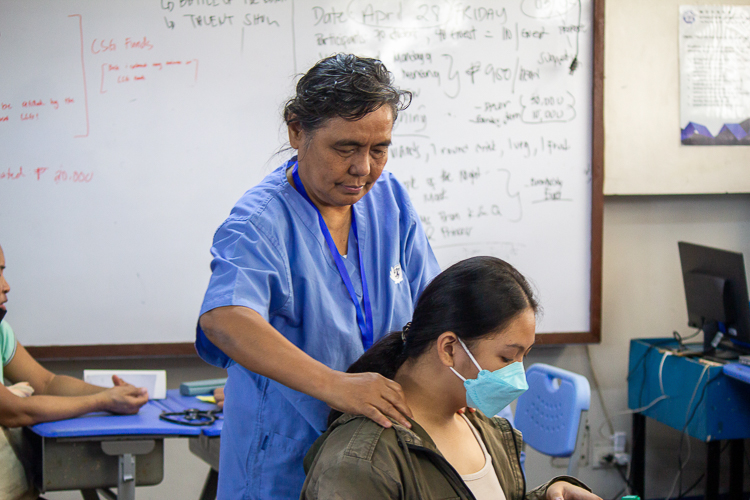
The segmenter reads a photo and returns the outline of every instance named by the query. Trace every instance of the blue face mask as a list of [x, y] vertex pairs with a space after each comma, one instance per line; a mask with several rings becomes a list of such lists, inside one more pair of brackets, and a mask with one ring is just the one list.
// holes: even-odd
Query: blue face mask
[[465, 383], [467, 406], [478, 409], [490, 417], [494, 416], [528, 389], [524, 368], [522, 362], [514, 362], [498, 370], [492, 372], [482, 369], [464, 343], [458, 339], [463, 348], [479, 371], [476, 379], [467, 379], [462, 376], [452, 367], [449, 368]]

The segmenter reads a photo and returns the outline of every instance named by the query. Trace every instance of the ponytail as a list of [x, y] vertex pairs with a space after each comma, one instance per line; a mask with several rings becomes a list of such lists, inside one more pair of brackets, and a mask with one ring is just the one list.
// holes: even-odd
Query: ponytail
[[404, 343], [402, 340], [402, 331], [397, 331], [390, 333], [377, 342], [349, 367], [346, 373], [354, 373], [375, 372], [389, 379], [393, 379], [401, 366], [407, 358], [405, 354]]

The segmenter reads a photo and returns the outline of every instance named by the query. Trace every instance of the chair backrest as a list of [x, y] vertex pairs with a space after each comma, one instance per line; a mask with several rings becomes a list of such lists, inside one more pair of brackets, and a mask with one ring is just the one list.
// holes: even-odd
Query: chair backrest
[[581, 412], [589, 410], [590, 400], [590, 388], [588, 380], [583, 376], [545, 364], [537, 363], [527, 368], [526, 373], [529, 390], [518, 398], [515, 415], [515, 426], [523, 433], [524, 441], [536, 450], [544, 454], [556, 457], [570, 457], [575, 450], [581, 416]]

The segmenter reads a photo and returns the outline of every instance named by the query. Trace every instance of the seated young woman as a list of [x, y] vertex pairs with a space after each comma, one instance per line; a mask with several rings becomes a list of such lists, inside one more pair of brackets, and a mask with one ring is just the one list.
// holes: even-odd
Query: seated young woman
[[[522, 362], [534, 343], [537, 302], [526, 279], [508, 263], [494, 257], [476, 257], [455, 264], [436, 277], [426, 288], [417, 303], [411, 323], [381, 339], [348, 369], [350, 373], [373, 372], [373, 377], [384, 376], [399, 383], [414, 417], [411, 430], [395, 422], [387, 429], [364, 417], [332, 412], [329, 429], [314, 443], [305, 460], [306, 479], [300, 499], [387, 499], [601, 500], [575, 478], [560, 476], [527, 493], [519, 458], [522, 447], [522, 435], [504, 419], [491, 418], [527, 389]], [[479, 410], [475, 412], [460, 412], [466, 406]]]

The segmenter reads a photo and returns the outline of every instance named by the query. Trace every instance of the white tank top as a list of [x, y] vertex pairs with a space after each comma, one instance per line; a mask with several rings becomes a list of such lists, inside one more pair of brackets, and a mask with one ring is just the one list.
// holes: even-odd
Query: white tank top
[[476, 430], [465, 415], [462, 415], [478, 442], [485, 457], [485, 464], [479, 471], [471, 474], [461, 475], [461, 477], [476, 498], [478, 500], [506, 500], [506, 498], [492, 464], [492, 458], [489, 454], [484, 443]]

